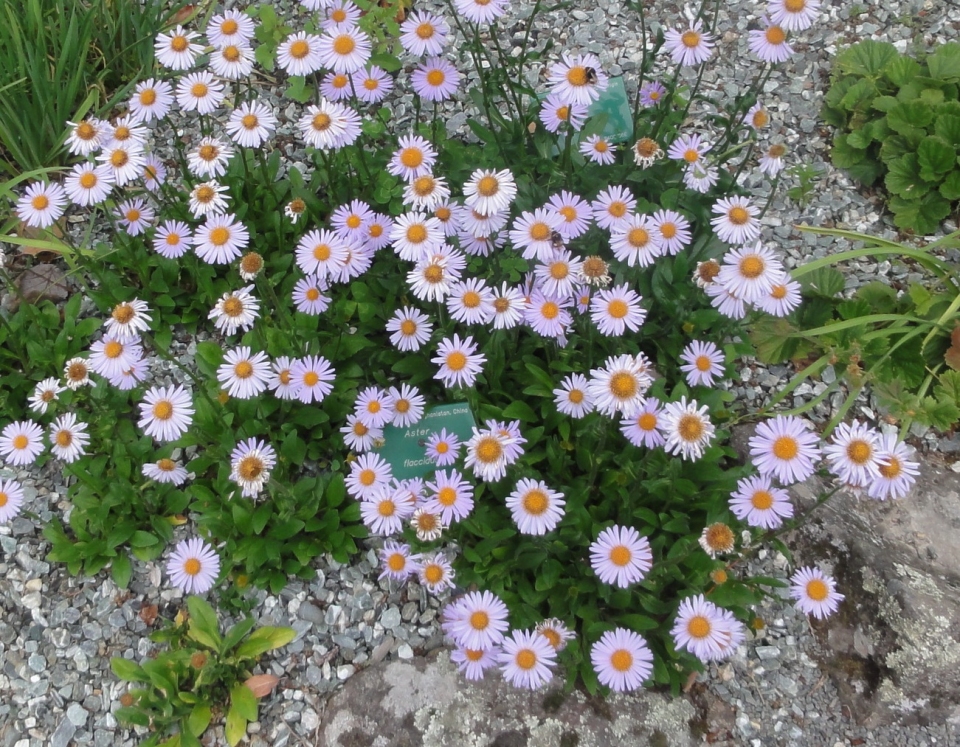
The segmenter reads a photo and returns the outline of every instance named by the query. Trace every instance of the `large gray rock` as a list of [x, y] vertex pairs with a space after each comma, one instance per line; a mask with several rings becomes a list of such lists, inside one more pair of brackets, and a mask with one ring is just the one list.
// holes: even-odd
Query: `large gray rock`
[[69, 285], [63, 271], [56, 265], [42, 263], [26, 269], [18, 277], [16, 281], [20, 293], [28, 303], [37, 303], [43, 300], [49, 300], [55, 303], [65, 301], [69, 294]]
[[688, 701], [646, 691], [626, 696], [615, 695], [607, 699], [589, 698], [578, 690], [564, 697], [559, 681], [540, 691], [516, 690], [495, 673], [479, 683], [470, 683], [460, 676], [444, 650], [426, 657], [374, 666], [355, 674], [327, 704], [318, 747], [526, 747], [693, 747], [689, 723], [696, 713]]
[[[854, 717], [863, 724], [951, 722], [960, 723], [960, 544], [960, 476], [925, 458], [914, 492], [900, 501], [879, 502], [839, 493], [816, 512], [793, 545], [799, 562], [814, 564], [822, 560], [833, 560], [839, 591], [847, 596], [837, 615], [814, 625], [824, 644], [821, 663], [830, 673]], [[793, 489], [799, 508], [810, 505], [826, 486], [816, 478]]]

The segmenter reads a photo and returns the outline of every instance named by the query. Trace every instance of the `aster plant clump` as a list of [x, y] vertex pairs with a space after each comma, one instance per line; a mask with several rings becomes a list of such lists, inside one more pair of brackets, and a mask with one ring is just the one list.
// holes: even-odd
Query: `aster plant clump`
[[[916, 471], [909, 450], [893, 436], [858, 423], [822, 437], [800, 418], [781, 416], [760, 424], [745, 466], [728, 445], [732, 395], [720, 386], [734, 357], [746, 351], [741, 321], [749, 314], [785, 315], [799, 304], [798, 287], [764, 237], [761, 206], [739, 184], [747, 168], [777, 178], [783, 154], [753, 157], [771, 117], [756, 97], [772, 66], [790, 60], [788, 37], [816, 20], [816, 2], [770, 0], [763, 38], [750, 37], [750, 61], [762, 60], [755, 84], [721, 111], [705, 108], [698, 84], [717, 47], [709, 2], [686, 27], [647, 39], [639, 76], [625, 81], [627, 122], [613, 128], [608, 97], [616, 85], [596, 55], [529, 41], [518, 56], [504, 55], [500, 40], [513, 11], [504, 1], [455, 0], [442, 9], [419, 9], [399, 25], [397, 39], [376, 44], [358, 7], [310, 1], [293, 19], [278, 19], [269, 5], [215, 15], [204, 32], [176, 27], [156, 39], [160, 67], [136, 87], [122, 120], [71, 122], [70, 147], [80, 161], [62, 181], [27, 186], [17, 205], [19, 217], [38, 229], [53, 225], [72, 202], [115, 230], [111, 247], [64, 248], [83, 270], [87, 292], [108, 319], [84, 355], [64, 362], [64, 384], [44, 378], [31, 402], [35, 417], [6, 424], [0, 433], [0, 457], [14, 465], [55, 457], [75, 479], [69, 524], [47, 526], [53, 557], [89, 574], [109, 565], [118, 584], [127, 584], [132, 562], [165, 557], [169, 581], [189, 592], [235, 596], [250, 581], [278, 590], [323, 552], [345, 562], [367, 533], [381, 554], [382, 578], [399, 585], [411, 578], [447, 600], [442, 619], [457, 663], [470, 679], [498, 670], [519, 687], [540, 687], [562, 664], [592, 689], [633, 690], [651, 681], [678, 688], [685, 672], [730, 655], [743, 639], [755, 605], [780, 582], [746, 577], [740, 561], [797, 521], [785, 488], [826, 466], [842, 485], [880, 500], [905, 495]], [[818, 618], [834, 610], [842, 597], [822, 571], [798, 568], [788, 593]], [[288, 76], [299, 109], [290, 121], [257, 99], [257, 66]], [[411, 429], [420, 435], [417, 475], [388, 460], [390, 440]], [[428, 425], [435, 407], [462, 404], [473, 422], [466, 430]], [[22, 499], [16, 485], [3, 483], [0, 517], [16, 514]], [[447, 132], [445, 121], [464, 108], [469, 134]], [[306, 160], [284, 164], [280, 151], [294, 141]], [[412, 90], [415, 111], [399, 118], [399, 97]], [[466, 91], [469, 67], [479, 74], [477, 86]]]

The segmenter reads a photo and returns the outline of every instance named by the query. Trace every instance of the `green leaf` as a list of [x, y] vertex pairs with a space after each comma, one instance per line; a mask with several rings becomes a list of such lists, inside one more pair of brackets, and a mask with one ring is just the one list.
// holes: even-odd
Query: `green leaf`
[[256, 622], [253, 617], [247, 617], [242, 620], [231, 627], [224, 637], [222, 647], [222, 651], [225, 655], [229, 655], [230, 653], [250, 631], [255, 626]]
[[399, 58], [394, 55], [385, 52], [382, 52], [371, 55], [369, 63], [377, 66], [388, 72], [395, 72], [401, 68], [402, 64]]
[[246, 733], [247, 722], [234, 707], [231, 707], [227, 714], [225, 726], [225, 736], [230, 747], [235, 747], [245, 737]]
[[188, 731], [196, 737], [200, 737], [206, 730], [210, 723], [212, 716], [211, 708], [207, 705], [201, 703], [194, 706], [186, 723]]
[[952, 202], [960, 200], [960, 170], [953, 170], [939, 186], [939, 193], [943, 198]]
[[960, 372], [951, 370], [943, 372], [939, 377], [938, 383], [934, 390], [937, 399], [941, 401], [952, 402], [960, 406]]
[[757, 357], [762, 361], [769, 364], [782, 362], [791, 358], [798, 347], [798, 341], [792, 337], [797, 331], [796, 327], [785, 319], [767, 317], [761, 319], [750, 328], [749, 335], [756, 348]]
[[922, 177], [917, 154], [909, 153], [889, 164], [889, 171], [885, 179], [885, 185], [890, 192], [905, 199], [916, 199], [930, 191], [931, 186], [929, 182]]
[[204, 341], [197, 344], [197, 348], [195, 356], [198, 367], [205, 376], [215, 378], [217, 369], [223, 361], [223, 351], [217, 343], [210, 341]]
[[150, 547], [159, 543], [161, 541], [155, 535], [145, 531], [137, 530], [133, 534], [130, 540], [131, 547], [140, 548]]
[[236, 709], [242, 717], [248, 721], [257, 721], [258, 710], [256, 698], [251, 690], [245, 684], [240, 683], [231, 690], [231, 709]]
[[914, 136], [921, 137], [926, 134], [925, 129], [933, 120], [933, 108], [920, 100], [901, 102], [887, 112], [887, 123], [892, 130], [907, 137]]
[[527, 422], [539, 422], [539, 417], [532, 408], [523, 401], [518, 399], [514, 401], [504, 409], [501, 414], [504, 419], [509, 420], [519, 420]]
[[132, 565], [129, 556], [124, 552], [120, 552], [113, 560], [111, 566], [111, 574], [114, 582], [118, 588], [122, 589], [126, 588], [129, 583], [132, 573]]
[[803, 283], [805, 292], [824, 298], [831, 299], [841, 294], [845, 287], [845, 279], [842, 273], [833, 267], [821, 267], [805, 277]]
[[858, 111], [865, 112], [870, 110], [873, 100], [880, 94], [874, 82], [869, 79], [862, 79], [848, 89], [841, 100], [840, 105], [842, 108], [850, 112]]
[[954, 42], [940, 44], [933, 53], [927, 57], [925, 61], [931, 77], [935, 79], [943, 81], [956, 82], [960, 81], [960, 44]]
[[887, 64], [883, 71], [884, 76], [897, 88], [904, 86], [920, 73], [921, 69], [921, 65], [913, 59], [906, 56], [899, 55]]
[[897, 301], [897, 292], [886, 283], [878, 281], [874, 281], [860, 287], [855, 293], [855, 297], [865, 301], [870, 307], [873, 313], [892, 313], [896, 307]]
[[254, 658], [266, 652], [286, 645], [295, 638], [296, 633], [292, 628], [282, 627], [264, 627], [253, 632], [236, 650], [236, 658], [241, 659]]
[[894, 44], [867, 39], [856, 44], [838, 53], [834, 61], [834, 68], [842, 74], [876, 78], [883, 74], [888, 65], [900, 56]]
[[879, 176], [881, 172], [880, 166], [868, 154], [866, 148], [856, 148], [849, 141], [849, 135], [838, 134], [835, 138], [831, 154], [832, 163], [837, 167], [848, 171], [855, 180], [867, 185], [872, 184]]
[[129, 707], [121, 707], [114, 712], [114, 716], [122, 723], [132, 724], [144, 727], [150, 727], [150, 716], [139, 708], [131, 706]]
[[110, 662], [111, 668], [114, 674], [121, 679], [126, 681], [147, 683], [151, 680], [141, 666], [130, 660], [120, 657], [112, 657]]
[[900, 197], [894, 197], [889, 202], [889, 206], [894, 214], [894, 222], [897, 227], [907, 230], [911, 230], [920, 235], [930, 235], [936, 233], [940, 226], [940, 222], [950, 214], [950, 203], [936, 192], [932, 192], [925, 195], [920, 200], [906, 200]]
[[939, 182], [948, 173], [953, 170], [956, 163], [956, 151], [948, 142], [937, 136], [927, 136], [922, 140], [918, 149], [918, 161], [920, 168], [920, 177], [926, 180]]
[[960, 148], [960, 115], [954, 114], [939, 114], [936, 119], [934, 129], [934, 133], [954, 148]]
[[313, 95], [314, 90], [314, 86], [307, 86], [305, 77], [301, 76], [290, 76], [288, 80], [288, 85], [284, 93], [286, 97], [294, 100], [302, 104], [308, 102]]
[[944, 401], [940, 401], [932, 397], [925, 397], [922, 403], [922, 412], [923, 420], [935, 429], [942, 431], [947, 431], [953, 428], [960, 418], [960, 410], [954, 402]]
[[186, 601], [190, 616], [188, 634], [198, 642], [219, 652], [221, 644], [221, 638], [219, 632], [219, 622], [215, 612], [208, 602], [196, 596], [189, 596]]

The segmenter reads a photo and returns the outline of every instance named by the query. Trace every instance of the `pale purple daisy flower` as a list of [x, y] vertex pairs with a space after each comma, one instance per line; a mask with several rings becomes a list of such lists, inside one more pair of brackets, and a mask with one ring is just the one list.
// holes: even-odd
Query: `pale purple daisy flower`
[[388, 536], [401, 533], [404, 520], [410, 517], [414, 511], [414, 505], [403, 499], [404, 491], [391, 487], [381, 487], [369, 495], [365, 496], [361, 501], [361, 518], [364, 524], [372, 534], [379, 536]]
[[698, 18], [688, 29], [681, 31], [671, 29], [665, 30], [665, 49], [669, 52], [674, 63], [683, 66], [691, 66], [700, 64], [711, 57], [715, 42], [715, 37], [711, 34], [703, 31], [703, 23]]
[[[300, 31], [287, 37], [277, 48], [277, 65], [291, 76], [305, 76], [317, 71], [325, 64], [322, 55], [319, 36]], [[342, 71], [337, 67], [338, 72]]]
[[489, 216], [501, 212], [507, 211], [517, 194], [517, 188], [512, 172], [506, 169], [498, 171], [477, 169], [471, 175], [463, 187], [464, 200], [467, 207], [483, 215]]
[[413, 307], [404, 307], [395, 313], [387, 323], [386, 331], [390, 333], [391, 343], [400, 351], [409, 352], [418, 350], [429, 340], [433, 330], [433, 326], [428, 316]]
[[723, 263], [716, 279], [725, 289], [740, 298], [746, 303], [754, 303], [771, 292], [773, 284], [773, 279], [783, 273], [783, 266], [772, 250], [763, 246], [762, 242], [758, 241], [750, 247], [742, 246], [730, 250], [723, 256]]
[[277, 127], [277, 118], [268, 106], [256, 101], [242, 103], [234, 109], [225, 127], [226, 131], [237, 144], [244, 147], [257, 148], [264, 144], [271, 136]]
[[27, 187], [24, 194], [17, 202], [17, 216], [29, 226], [35, 228], [47, 228], [59, 219], [64, 213], [69, 200], [63, 187], [56, 183], [50, 183], [34, 182]]
[[355, 461], [350, 462], [350, 473], [345, 480], [346, 487], [348, 494], [359, 500], [372, 499], [379, 490], [388, 488], [392, 479], [392, 470], [389, 464], [375, 452], [360, 455]]
[[456, 91], [460, 81], [460, 73], [453, 64], [442, 58], [433, 56], [428, 58], [415, 69], [411, 76], [411, 85], [416, 94], [428, 101], [439, 102], [452, 98]]
[[645, 81], [641, 87], [639, 93], [641, 106], [650, 107], [658, 106], [664, 99], [666, 92], [665, 86], [660, 81]]
[[693, 340], [685, 347], [680, 356], [683, 363], [679, 369], [686, 374], [686, 380], [689, 386], [700, 386], [711, 387], [717, 379], [723, 377], [725, 362], [725, 357], [722, 351], [712, 342], [706, 342]]
[[327, 359], [322, 356], [315, 356], [309, 355], [295, 361], [292, 365], [290, 371], [291, 377], [297, 386], [296, 396], [303, 404], [320, 403], [333, 389], [333, 383], [335, 379], [335, 371]]
[[90, 162], [75, 164], [70, 174], [64, 178], [64, 190], [68, 197], [76, 204], [85, 207], [98, 204], [106, 199], [109, 195], [114, 183], [113, 174], [107, 165], [96, 166]]
[[487, 649], [471, 649], [457, 646], [450, 654], [451, 661], [457, 665], [459, 670], [468, 681], [478, 681], [483, 679], [485, 670], [493, 668], [497, 666], [500, 652], [500, 648], [495, 646]]
[[318, 44], [320, 62], [324, 66], [337, 72], [352, 73], [362, 68], [370, 58], [371, 52], [371, 42], [369, 36], [357, 27], [337, 26], [327, 30], [319, 37]]
[[354, 403], [354, 411], [357, 416], [367, 427], [376, 428], [382, 428], [393, 420], [394, 411], [392, 398], [387, 391], [371, 385], [359, 392]]
[[268, 356], [265, 352], [252, 353], [251, 348], [246, 346], [241, 346], [227, 352], [224, 357], [224, 362], [217, 368], [217, 378], [219, 383], [226, 388], [229, 395], [241, 399], [249, 399], [257, 396], [265, 390], [272, 373]]
[[789, 485], [805, 480], [816, 471], [816, 462], [820, 459], [819, 436], [810, 429], [807, 421], [795, 416], [778, 415], [758, 424], [755, 435], [749, 439], [750, 455], [757, 470], [763, 475], [774, 475], [782, 485]]
[[[583, 262], [568, 251], [564, 250], [546, 249], [543, 254], [538, 254], [539, 263], [534, 267], [534, 275], [537, 288], [546, 297], [557, 300], [563, 300], [573, 295], [575, 291], [575, 284], [581, 276]], [[526, 256], [526, 250], [523, 257], [530, 258]]]
[[724, 315], [732, 319], [743, 319], [746, 314], [746, 306], [744, 302], [740, 297], [728, 290], [725, 286], [718, 282], [712, 282], [704, 287], [704, 291], [710, 299], [711, 305], [716, 308]]
[[455, 0], [457, 11], [469, 21], [476, 24], [486, 24], [491, 23], [505, 14], [509, 0]]
[[418, 576], [420, 584], [426, 587], [429, 592], [438, 595], [454, 585], [455, 572], [450, 561], [443, 552], [436, 553], [425, 553], [415, 556], [419, 566]]
[[175, 387], [152, 387], [145, 392], [143, 402], [138, 405], [142, 414], [137, 426], [143, 429], [145, 434], [157, 440], [166, 442], [176, 440], [187, 431], [192, 423], [194, 412], [192, 396], [181, 386]]
[[69, 152], [74, 155], [87, 156], [99, 150], [109, 135], [110, 128], [109, 123], [95, 117], [88, 117], [77, 122], [70, 121], [66, 123], [70, 129], [66, 142]]
[[709, 417], [709, 408], [705, 405], [698, 407], [697, 400], [692, 400], [688, 403], [684, 395], [679, 402], [665, 404], [661, 417], [662, 428], [665, 434], [665, 449], [669, 454], [679, 455], [685, 460], [690, 459], [694, 461], [701, 458], [705, 449], [714, 440], [715, 428]]
[[463, 596], [455, 603], [457, 608], [452, 617], [451, 624], [444, 630], [458, 646], [474, 649], [489, 649], [501, 643], [509, 626], [508, 619], [508, 609], [501, 599], [489, 591], [472, 591]]
[[630, 267], [637, 265], [641, 267], [647, 267], [653, 265], [657, 257], [661, 256], [664, 252], [652, 219], [647, 215], [629, 214], [626, 219], [610, 228], [610, 248], [617, 260], [624, 262]]
[[202, 115], [212, 114], [224, 100], [224, 84], [206, 72], [196, 72], [181, 78], [177, 85], [176, 98], [182, 112], [194, 111]]
[[581, 374], [576, 373], [566, 376], [560, 383], [559, 388], [553, 390], [554, 398], [558, 411], [578, 419], [582, 418], [593, 411], [593, 401], [588, 392], [588, 379]]
[[781, 143], [776, 143], [769, 146], [766, 152], [759, 158], [759, 170], [764, 174], [772, 178], [776, 177], [785, 167], [785, 163], [783, 157], [786, 152], [786, 147]]
[[795, 51], [787, 41], [787, 36], [784, 28], [764, 16], [763, 21], [766, 27], [749, 31], [749, 48], [761, 61], [772, 64], [782, 63], [789, 59]]
[[292, 377], [292, 368], [293, 362], [288, 356], [282, 356], [275, 359], [271, 365], [271, 374], [268, 385], [278, 399], [286, 400], [295, 399], [297, 394], [298, 384]]
[[820, 0], [768, 0], [768, 9], [772, 22], [778, 24], [786, 31], [801, 31], [811, 27], [819, 12], [821, 4]]
[[166, 569], [172, 584], [187, 594], [202, 594], [213, 587], [220, 572], [220, 558], [212, 548], [199, 538], [194, 538], [179, 542], [167, 563]]
[[557, 213], [562, 219], [557, 227], [558, 232], [562, 235], [565, 240], [570, 240], [578, 237], [587, 231], [592, 221], [592, 209], [589, 203], [580, 197], [565, 190], [553, 195], [545, 206]]
[[653, 655], [643, 638], [635, 632], [619, 627], [614, 630], [605, 632], [597, 643], [591, 647], [591, 662], [600, 683], [609, 687], [616, 692], [626, 692], [636, 690], [642, 687], [644, 681], [650, 678], [653, 672]]
[[573, 321], [572, 316], [568, 310], [573, 302], [571, 297], [562, 298], [548, 297], [541, 290], [537, 289], [530, 294], [525, 310], [525, 323], [539, 335], [558, 339], [562, 337]]
[[493, 326], [494, 330], [511, 329], [519, 325], [523, 321], [527, 303], [526, 298], [520, 289], [511, 286], [504, 280], [499, 290], [494, 293], [492, 304], [494, 312], [493, 319]]
[[760, 227], [757, 208], [745, 197], [734, 196], [729, 198], [721, 198], [713, 205], [712, 212], [716, 215], [710, 221], [717, 235], [721, 240], [731, 244], [745, 244], [759, 238], [760, 232]]
[[589, 548], [591, 566], [602, 582], [616, 585], [622, 589], [642, 580], [652, 567], [653, 559], [649, 541], [633, 528], [614, 525], [603, 530]]
[[896, 432], [888, 432], [880, 436], [877, 458], [880, 476], [867, 486], [867, 492], [870, 497], [879, 500], [896, 499], [904, 497], [909, 493], [915, 482], [915, 478], [919, 473], [919, 463], [914, 461], [915, 449], [899, 440]]
[[404, 428], [417, 423], [423, 418], [426, 401], [424, 397], [417, 388], [404, 383], [400, 388], [390, 386], [388, 393], [393, 403], [393, 417], [391, 424], [399, 428]]
[[579, 144], [579, 152], [586, 157], [589, 161], [603, 165], [608, 165], [614, 163], [616, 159], [616, 146], [603, 136], [596, 134], [592, 134]]
[[41, 381], [35, 386], [34, 391], [29, 398], [30, 409], [41, 414], [45, 414], [50, 403], [59, 399], [59, 394], [67, 389], [59, 384], [59, 378], [50, 377]]
[[690, 222], [679, 213], [672, 210], [659, 210], [649, 217], [655, 235], [659, 235], [660, 246], [666, 254], [672, 255], [678, 254], [689, 245], [693, 235], [690, 232]]
[[439, 433], [434, 432], [427, 439], [425, 445], [425, 454], [426, 458], [441, 467], [449, 466], [455, 463], [459, 457], [461, 443], [456, 433], [443, 428]]
[[493, 293], [482, 278], [471, 278], [463, 282], [458, 282], [452, 285], [446, 303], [452, 319], [469, 325], [486, 324], [494, 319]]
[[612, 229], [620, 227], [627, 223], [636, 207], [636, 200], [628, 188], [620, 186], [612, 186], [600, 192], [597, 197], [591, 204], [595, 221], [600, 228]]
[[572, 131], [579, 131], [583, 126], [588, 115], [588, 106], [583, 104], [571, 103], [555, 93], [551, 93], [541, 103], [539, 118], [549, 132], [558, 133], [565, 123]]
[[387, 165], [387, 172], [406, 180], [410, 180], [422, 175], [431, 173], [436, 161], [437, 153], [432, 144], [420, 135], [407, 135], [399, 138], [397, 150], [393, 154], [390, 161]]
[[671, 633], [677, 649], [685, 649], [705, 663], [717, 658], [725, 648], [730, 629], [724, 622], [724, 617], [720, 608], [705, 599], [702, 594], [694, 597], [689, 597], [681, 601], [675, 623]]
[[264, 486], [270, 479], [271, 471], [276, 466], [276, 453], [272, 446], [262, 440], [252, 437], [237, 444], [230, 456], [231, 465], [230, 480], [236, 483], [241, 489], [241, 496], [255, 498], [262, 490]]
[[343, 434], [346, 446], [350, 449], [361, 453], [372, 449], [377, 441], [383, 438], [383, 430], [378, 428], [370, 428], [363, 424], [355, 414], [349, 414], [347, 418], [347, 423], [338, 430]]
[[604, 336], [622, 336], [628, 330], [632, 332], [639, 330], [646, 317], [646, 311], [640, 306], [641, 296], [630, 288], [625, 283], [608, 289], [601, 290], [592, 298], [590, 312], [592, 321]]
[[156, 252], [167, 259], [178, 259], [186, 253], [194, 243], [194, 238], [191, 230], [187, 224], [179, 221], [165, 221], [158, 226], [155, 232], [152, 245]]
[[79, 421], [74, 413], [68, 412], [55, 419], [49, 428], [49, 436], [52, 454], [67, 463], [72, 463], [85, 453], [86, 447], [90, 442], [86, 423]]
[[704, 161], [695, 164], [691, 164], [686, 167], [683, 174], [683, 181], [685, 186], [694, 191], [704, 194], [708, 193], [718, 182], [720, 170]]
[[349, 99], [353, 95], [351, 91], [351, 84], [352, 80], [351, 76], [345, 73], [338, 73], [330, 70], [323, 78], [320, 87], [320, 92], [321, 96], [328, 100], [335, 102]]
[[441, 367], [434, 377], [448, 387], [460, 386], [465, 387], [472, 387], [486, 360], [486, 356], [477, 352], [478, 347], [473, 337], [469, 336], [461, 340], [458, 334], [454, 334], [453, 338], [444, 338], [438, 345], [437, 355], [430, 360]]
[[774, 487], [769, 477], [760, 475], [744, 478], [738, 481], [737, 488], [731, 495], [729, 503], [731, 511], [739, 520], [744, 521], [750, 526], [766, 529], [776, 529], [783, 525], [783, 519], [793, 517], [794, 510], [786, 490]]
[[633, 445], [654, 448], [664, 445], [665, 439], [661, 429], [660, 420], [662, 409], [660, 402], [657, 398], [651, 397], [645, 399], [642, 407], [633, 417], [622, 419], [621, 424], [621, 431], [624, 435]]
[[20, 483], [13, 479], [4, 479], [0, 478], [0, 525], [8, 523], [20, 513], [24, 499], [24, 495], [22, 487]]
[[237, 220], [235, 216], [230, 214], [222, 215], [208, 215], [204, 224], [199, 227], [194, 235], [194, 245], [197, 256], [205, 262], [212, 264], [226, 264], [240, 257], [249, 244], [250, 235], [245, 226]]
[[681, 161], [689, 166], [700, 162], [712, 146], [703, 140], [699, 134], [693, 134], [689, 135], [681, 135], [670, 145], [667, 151], [668, 158], [675, 160]]
[[302, 236], [298, 242], [295, 252], [297, 266], [306, 274], [327, 278], [339, 271], [345, 264], [348, 246], [345, 240], [341, 235], [325, 229], [313, 230]]
[[154, 210], [141, 199], [135, 199], [122, 202], [116, 207], [115, 214], [120, 224], [130, 236], [137, 236], [146, 232], [155, 216]]
[[307, 0], [317, 6], [310, 9], [314, 10], [323, 10], [324, 17], [320, 27], [325, 30], [341, 27], [355, 27], [361, 16], [361, 9], [349, 0]]
[[542, 260], [555, 252], [551, 238], [552, 234], [558, 229], [562, 219], [554, 212], [543, 208], [539, 208], [532, 212], [525, 212], [516, 218], [509, 232], [510, 240], [516, 249], [522, 250], [523, 259], [531, 259], [535, 258]]
[[575, 55], [563, 53], [561, 61], [553, 64], [550, 69], [548, 79], [552, 94], [572, 104], [588, 106], [599, 98], [601, 92], [608, 87], [608, 77], [602, 69], [599, 58], [590, 53]]
[[43, 432], [39, 425], [30, 421], [15, 421], [5, 426], [0, 434], [0, 454], [6, 463], [13, 466], [32, 464], [43, 451], [44, 447], [42, 438]]
[[429, 492], [427, 501], [423, 506], [424, 510], [440, 516], [442, 522], [448, 525], [466, 518], [474, 508], [473, 487], [457, 470], [453, 469], [448, 474], [446, 470], [438, 469], [434, 474], [434, 482], [426, 482], [426, 487]]
[[206, 36], [210, 44], [216, 47], [221, 47], [231, 44], [247, 44], [254, 38], [255, 28], [252, 18], [245, 13], [237, 10], [227, 10], [223, 13], [214, 15], [210, 20], [206, 28]]
[[543, 535], [553, 530], [563, 517], [565, 501], [562, 493], [552, 490], [544, 482], [524, 478], [518, 481], [516, 487], [506, 499], [506, 506], [511, 512], [513, 520], [522, 534], [535, 535]]
[[162, 484], [171, 484], [175, 486], [179, 486], [188, 479], [188, 474], [186, 470], [180, 463], [166, 457], [158, 459], [156, 462], [145, 463], [142, 467], [142, 474], [147, 478]]
[[803, 567], [798, 569], [791, 578], [790, 596], [797, 601], [796, 606], [805, 614], [811, 614], [821, 620], [834, 613], [845, 596], [837, 592], [835, 580], [815, 567]]
[[182, 26], [178, 25], [171, 33], [161, 33], [157, 35], [155, 46], [157, 59], [164, 67], [177, 71], [186, 70], [193, 66], [198, 56], [203, 53], [203, 46], [194, 42], [200, 35], [194, 32], [188, 32]]
[[879, 462], [880, 434], [874, 429], [863, 423], [856, 421], [852, 424], [841, 423], [834, 432], [831, 442], [824, 449], [824, 455], [828, 463], [828, 469], [845, 483], [857, 487], [866, 488], [880, 477]]
[[143, 357], [143, 351], [137, 337], [118, 337], [108, 333], [99, 340], [91, 343], [89, 364], [92, 371], [106, 377], [116, 375], [130, 368]]
[[799, 306], [801, 302], [801, 288], [799, 283], [792, 280], [786, 272], [772, 274], [771, 280], [772, 284], [770, 292], [755, 301], [756, 306], [767, 313], [780, 317], [786, 316]]
[[768, 110], [758, 100], [747, 112], [744, 118], [744, 122], [750, 127], [756, 131], [769, 125], [770, 121], [770, 115]]
[[635, 356], [624, 354], [607, 358], [602, 368], [592, 370], [587, 392], [600, 413], [613, 417], [620, 413], [624, 417], [630, 417], [642, 408], [644, 395], [653, 383], [649, 365], [644, 356]]
[[417, 57], [421, 57], [425, 55], [438, 55], [442, 52], [450, 30], [446, 21], [441, 17], [428, 12], [413, 11], [401, 24], [399, 40], [403, 49]]
[[386, 540], [379, 554], [382, 571], [377, 580], [389, 578], [399, 582], [405, 582], [411, 574], [415, 574], [418, 569], [418, 565], [411, 555], [411, 549], [409, 545], [391, 540]]
[[384, 99], [394, 87], [393, 79], [387, 72], [380, 68], [372, 65], [366, 71], [360, 70], [353, 73], [353, 85], [357, 98], [364, 103], [378, 103]]
[[556, 663], [557, 653], [546, 638], [533, 631], [524, 631], [516, 630], [503, 640], [499, 659], [500, 667], [506, 680], [516, 687], [533, 690], [550, 681], [553, 675], [552, 669]]
[[316, 275], [310, 275], [297, 281], [292, 292], [292, 299], [297, 310], [302, 313], [316, 316], [322, 313], [329, 307], [331, 300], [330, 296], [325, 293], [328, 289], [326, 281]]

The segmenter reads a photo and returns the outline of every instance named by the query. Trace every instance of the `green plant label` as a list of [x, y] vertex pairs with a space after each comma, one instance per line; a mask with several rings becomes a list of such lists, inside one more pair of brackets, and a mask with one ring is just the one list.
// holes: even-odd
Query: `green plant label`
[[606, 89], [600, 93], [598, 100], [592, 103], [588, 110], [590, 116], [606, 114], [606, 121], [601, 134], [609, 140], [615, 142], [625, 142], [631, 140], [633, 135], [632, 112], [622, 77], [611, 77]]
[[473, 414], [466, 402], [437, 406], [427, 410], [423, 418], [417, 423], [408, 427], [387, 426], [384, 430], [384, 444], [379, 451], [380, 456], [390, 464], [394, 478], [402, 480], [417, 477], [423, 477], [435, 469], [434, 463], [428, 460], [425, 455], [426, 442], [431, 435], [444, 429], [455, 434], [462, 442], [469, 439], [476, 424]]

